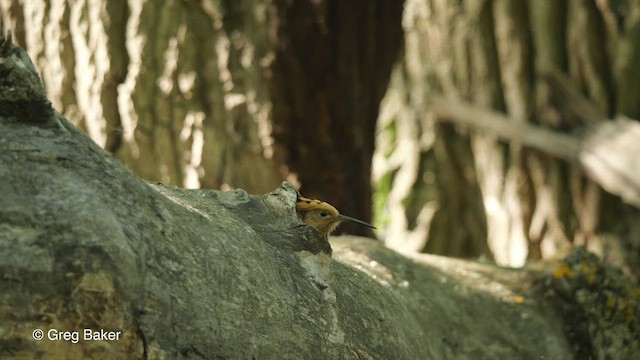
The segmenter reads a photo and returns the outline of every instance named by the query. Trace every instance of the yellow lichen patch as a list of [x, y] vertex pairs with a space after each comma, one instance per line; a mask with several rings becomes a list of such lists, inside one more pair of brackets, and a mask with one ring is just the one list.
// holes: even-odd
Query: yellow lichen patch
[[589, 264], [585, 263], [581, 263], [580, 266], [580, 271], [582, 274], [586, 279], [589, 284], [592, 284], [597, 278], [598, 268]]
[[513, 302], [519, 304], [520, 304], [524, 303], [526, 299], [522, 296], [518, 296], [520, 295], [513, 297]]
[[563, 264], [556, 268], [556, 269], [553, 274], [554, 278], [559, 279], [564, 277], [571, 278], [576, 274], [574, 272], [568, 264]]
[[632, 306], [627, 306], [627, 307], [623, 309], [623, 314], [625, 323], [631, 323], [635, 318], [636, 320], [637, 312], [637, 308]]

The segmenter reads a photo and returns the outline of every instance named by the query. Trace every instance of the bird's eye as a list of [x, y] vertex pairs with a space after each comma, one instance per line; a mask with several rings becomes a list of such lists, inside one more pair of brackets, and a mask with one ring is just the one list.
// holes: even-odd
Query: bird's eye
[[328, 213], [325, 211], [321, 211], [320, 214], [321, 217], [325, 217], [328, 216]]

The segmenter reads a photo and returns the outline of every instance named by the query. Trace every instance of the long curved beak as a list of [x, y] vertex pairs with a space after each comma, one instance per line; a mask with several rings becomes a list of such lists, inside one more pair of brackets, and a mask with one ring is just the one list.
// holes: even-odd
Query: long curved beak
[[365, 222], [348, 216], [343, 215], [339, 214], [337, 218], [341, 221], [348, 221], [354, 223], [355, 223], [374, 229], [376, 229], [377, 228], [370, 224]]

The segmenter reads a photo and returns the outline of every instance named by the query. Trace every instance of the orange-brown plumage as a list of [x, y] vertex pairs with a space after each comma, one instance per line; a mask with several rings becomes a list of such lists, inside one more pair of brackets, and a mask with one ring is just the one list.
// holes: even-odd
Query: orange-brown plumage
[[304, 223], [317, 229], [323, 234], [328, 235], [343, 221], [348, 221], [372, 228], [376, 229], [374, 226], [363, 221], [347, 216], [340, 214], [336, 208], [329, 204], [315, 199], [310, 199], [300, 196], [299, 196], [296, 205], [296, 210], [301, 217]]

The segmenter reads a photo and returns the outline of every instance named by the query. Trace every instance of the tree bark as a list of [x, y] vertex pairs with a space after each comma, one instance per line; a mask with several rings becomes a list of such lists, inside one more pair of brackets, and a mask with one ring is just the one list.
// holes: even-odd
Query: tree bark
[[[325, 198], [343, 212], [364, 219], [371, 219], [371, 159], [374, 147], [375, 123], [380, 102], [386, 89], [390, 72], [401, 44], [402, 30], [400, 23], [403, 8], [401, 1], [336, 1], [316, 3], [300, 1], [284, 2], [279, 44], [275, 67], [280, 76], [274, 82], [280, 88], [276, 92], [282, 98], [274, 104], [274, 126], [278, 126], [277, 141], [291, 151], [288, 166], [296, 172], [304, 193], [309, 197]], [[345, 224], [343, 228], [352, 233], [360, 233], [362, 229]]]
[[[513, 124], [507, 131], [512, 133], [533, 126], [566, 133], [567, 138], [575, 138], [575, 132], [619, 115], [637, 119], [640, 96], [637, 89], [639, 70], [630, 65], [638, 56], [638, 35], [640, 6], [632, 2], [622, 7], [606, 1], [486, 1], [452, 2], [437, 0], [407, 0], [404, 14], [405, 45], [403, 59], [394, 69], [392, 85], [384, 99], [378, 126], [378, 142], [374, 163], [377, 223], [387, 222], [386, 242], [395, 248], [468, 256], [486, 256], [506, 265], [521, 265], [527, 260], [553, 257], [566, 252], [572, 246], [584, 244], [605, 258], [637, 274], [640, 248], [637, 244], [640, 211], [604, 191], [572, 164], [543, 152], [524, 148], [517, 138], [499, 140], [491, 133], [435, 122], [433, 105], [436, 98], [446, 98], [505, 113]], [[610, 157], [595, 163], [603, 164], [614, 159]], [[481, 123], [482, 117], [468, 118]]]
[[378, 106], [386, 88], [390, 72], [402, 38], [401, 18], [403, 2], [394, 0], [358, 1], [260, 1], [254, 0], [138, 2], [116, 1], [19, 1], [2, 0], [0, 4], [5, 22], [14, 30], [16, 42], [26, 48], [41, 73], [53, 106], [143, 178], [193, 188], [227, 188], [241, 187], [253, 192], [267, 192], [286, 178], [300, 186], [306, 195], [323, 199], [349, 215], [366, 220], [371, 218], [370, 164]]

